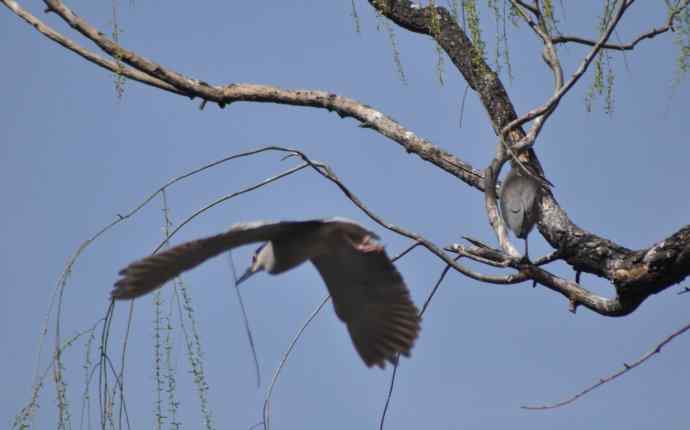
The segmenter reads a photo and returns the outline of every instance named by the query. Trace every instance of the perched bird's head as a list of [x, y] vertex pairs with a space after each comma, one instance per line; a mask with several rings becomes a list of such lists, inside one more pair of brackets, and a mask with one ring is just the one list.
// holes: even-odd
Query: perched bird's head
[[236, 284], [238, 285], [246, 280], [256, 273], [266, 270], [270, 270], [274, 264], [274, 253], [270, 242], [266, 242], [257, 248], [253, 254], [250, 266], [244, 274], [237, 280]]

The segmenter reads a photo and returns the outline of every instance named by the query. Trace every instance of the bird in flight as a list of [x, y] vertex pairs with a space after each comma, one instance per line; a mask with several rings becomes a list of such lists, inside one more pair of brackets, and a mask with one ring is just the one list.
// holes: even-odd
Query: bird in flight
[[401, 276], [387, 255], [382, 245], [377, 242], [378, 236], [355, 222], [341, 218], [319, 220], [241, 223], [221, 234], [187, 242], [134, 262], [120, 271], [120, 277], [111, 293], [114, 300], [132, 299], [153, 291], [179, 275], [228, 250], [251, 243], [264, 242], [254, 253], [250, 267], [238, 283], [261, 271], [277, 275], [310, 260], [322, 277], [330, 294], [337, 315], [346, 325], [355, 348], [366, 365], [384, 367], [386, 362], [395, 363], [399, 355], [409, 356], [420, 329], [420, 319], [417, 307], [412, 302], [409, 291]]

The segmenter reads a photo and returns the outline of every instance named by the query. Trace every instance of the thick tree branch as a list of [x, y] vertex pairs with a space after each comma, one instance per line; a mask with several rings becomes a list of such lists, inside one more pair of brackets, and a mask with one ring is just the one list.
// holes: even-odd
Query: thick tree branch
[[[550, 244], [560, 251], [566, 262], [576, 270], [594, 274], [613, 281], [619, 297], [610, 303], [607, 299], [597, 300], [583, 300], [583, 304], [600, 313], [607, 315], [621, 315], [631, 312], [648, 296], [676, 284], [690, 274], [688, 255], [690, 248], [690, 236], [687, 232], [690, 227], [685, 227], [669, 238], [646, 250], [632, 251], [604, 238], [592, 234], [575, 225], [556, 201], [550, 190], [545, 190], [541, 205], [541, 217], [538, 224], [540, 232]], [[405, 29], [430, 36], [442, 47], [465, 78], [471, 88], [477, 92], [491, 120], [494, 130], [499, 134], [508, 124], [517, 119], [513, 106], [500, 80], [487, 64], [473, 56], [474, 49], [468, 37], [445, 8], [436, 6], [421, 7], [407, 0], [370, 0], [370, 4], [381, 13]], [[606, 42], [611, 32], [624, 12], [633, 2], [628, 0], [621, 3], [608, 28], [599, 41], [599, 47], [587, 56], [576, 72], [578, 76], [582, 75], [596, 53]], [[542, 273], [534, 272], [537, 281], [559, 289], [567, 295], [579, 297], [573, 285], [552, 279]], [[520, 142], [526, 135], [520, 127], [509, 126], [508, 142]], [[663, 269], [650, 267], [644, 260], [658, 260], [663, 253]], [[544, 113], [551, 105], [550, 101], [545, 108], [529, 113], [528, 120]], [[560, 98], [577, 80], [571, 78], [556, 97]], [[654, 250], [664, 246], [665, 251], [661, 254]], [[528, 153], [532, 162], [537, 161], [532, 152]], [[497, 213], [492, 218], [500, 226]]]
[[47, 25], [23, 8], [15, 0], [0, 0], [0, 2], [42, 34], [85, 59], [99, 66], [115, 73], [145, 84], [170, 92], [181, 94], [174, 86], [153, 77], [147, 74], [131, 68], [115, 61], [105, 59], [82, 47], [68, 38], [67, 38]]
[[[418, 136], [379, 111], [352, 99], [323, 91], [281, 89], [276, 87], [251, 84], [234, 84], [222, 86], [211, 86], [199, 80], [189, 78], [121, 47], [71, 11], [59, 0], [45, 0], [49, 10], [55, 12], [71, 26], [95, 43], [117, 61], [105, 60], [71, 42], [27, 13], [14, 0], [0, 0], [7, 7], [46, 36], [100, 66], [158, 88], [217, 103], [222, 106], [239, 101], [264, 102], [313, 107], [335, 111], [342, 117], [351, 117], [401, 145], [410, 152], [452, 174], [480, 191], [485, 189], [483, 174], [468, 164]], [[632, 251], [580, 228], [573, 223], [547, 189], [542, 200], [539, 230], [546, 239], [575, 270], [596, 274], [612, 281], [616, 287], [622, 309], [604, 312], [622, 314], [626, 310], [634, 309], [645, 298], [682, 280], [690, 273], [690, 226], [683, 228], [669, 238], [646, 250]], [[446, 9], [441, 7], [421, 7], [406, 0], [370, 0], [371, 4], [384, 15], [406, 29], [433, 37], [479, 96], [491, 120], [492, 126], [497, 134], [518, 117], [498, 76], [475, 52], [471, 42]], [[517, 126], [509, 130], [508, 141], [515, 144], [525, 137], [524, 130]], [[482, 276], [452, 262], [453, 268], [482, 281]], [[530, 163], [540, 168], [533, 151], [529, 147], [525, 153]], [[432, 244], [428, 248], [448, 262], [450, 258]], [[546, 275], [534, 272], [532, 276], [540, 282], [551, 282]], [[621, 8], [628, 8], [632, 1], [623, 2]]]
[[232, 84], [223, 88], [223, 100], [228, 102], [237, 101], [243, 101], [266, 102], [322, 108], [338, 113], [342, 117], [351, 117], [361, 122], [364, 127], [372, 129], [400, 144], [409, 153], [413, 153], [457, 177], [475, 188], [483, 190], [483, 175], [469, 164], [418, 136], [378, 110], [350, 98], [323, 91], [309, 90], [286, 90], [271, 86], [248, 84]]
[[[408, 0], [368, 0], [377, 11], [405, 29], [432, 37], [449, 57], [457, 69], [463, 76], [469, 85], [478, 95], [490, 118], [497, 135], [503, 127], [518, 116], [499, 77], [484, 60], [476, 53], [471, 41], [446, 8], [437, 6], [421, 7]], [[525, 135], [521, 130], [515, 130], [514, 135], [510, 136], [511, 140], [517, 142]]]
[[562, 295], [569, 301], [569, 310], [574, 313], [578, 305], [582, 305], [595, 312], [607, 316], [624, 316], [634, 311], [649, 295], [633, 297], [616, 298], [608, 299], [595, 294], [583, 287], [577, 282], [568, 281], [538, 267], [561, 257], [560, 252], [556, 252], [539, 259], [534, 263], [511, 256], [505, 253], [482, 244], [468, 249], [456, 244], [447, 249], [462, 256], [466, 255], [473, 260], [496, 267], [509, 267], [515, 269], [517, 273], [503, 277], [501, 282], [492, 282], [507, 284], [519, 283], [528, 280], [533, 280]]
[[[469, 164], [415, 134], [378, 110], [350, 98], [324, 91], [310, 90], [289, 90], [267, 85], [247, 84], [233, 84], [222, 86], [211, 86], [200, 80], [189, 78], [171, 69], [162, 66], [134, 52], [123, 48], [73, 12], [59, 0], [44, 0], [50, 10], [56, 13], [70, 25], [93, 42], [108, 54], [133, 68], [124, 68], [122, 74], [142, 82], [184, 95], [218, 103], [221, 107], [238, 101], [255, 102], [263, 102], [320, 108], [334, 111], [344, 118], [351, 117], [361, 122], [363, 127], [370, 128], [400, 144], [409, 153], [413, 153], [457, 177], [472, 187], [483, 190], [483, 175]], [[104, 66], [97, 55], [92, 54], [83, 57], [116, 72], [121, 69], [115, 62]], [[24, 18], [24, 11], [10, 0], [0, 0], [14, 12]], [[53, 40], [59, 41], [65, 38], [53, 32], [58, 38]], [[41, 22], [35, 19], [29, 23]]]

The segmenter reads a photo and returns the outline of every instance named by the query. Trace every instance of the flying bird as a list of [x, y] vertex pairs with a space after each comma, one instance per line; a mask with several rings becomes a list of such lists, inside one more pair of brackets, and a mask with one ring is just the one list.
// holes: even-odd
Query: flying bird
[[132, 299], [151, 292], [177, 276], [228, 250], [251, 243], [264, 242], [254, 253], [251, 265], [238, 283], [261, 271], [278, 274], [298, 266], [308, 260], [312, 262], [325, 282], [332, 299], [336, 314], [346, 325], [355, 348], [366, 365], [384, 367], [386, 362], [395, 363], [400, 353], [408, 357], [420, 330], [420, 317], [401, 276], [387, 255], [382, 245], [377, 242], [378, 236], [355, 222], [340, 217], [322, 220], [270, 222], [256, 222], [237, 224], [225, 233], [180, 244], [165, 251], [136, 261], [120, 271], [121, 278], [117, 281], [111, 295], [114, 300]]

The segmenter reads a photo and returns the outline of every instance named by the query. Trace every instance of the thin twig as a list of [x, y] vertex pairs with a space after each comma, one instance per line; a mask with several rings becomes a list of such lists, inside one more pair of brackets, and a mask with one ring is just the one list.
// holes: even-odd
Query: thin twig
[[[673, 22], [675, 18], [681, 11], [688, 6], [690, 0], [683, 0], [677, 7], [673, 9], [666, 22], [661, 28], [654, 28], [637, 36], [632, 42], [625, 44], [621, 43], [617, 44], [610, 44], [606, 43], [602, 45], [602, 49], [625, 51], [632, 50], [643, 40], [650, 39], [674, 29], [673, 28]], [[553, 39], [554, 44], [576, 43], [591, 46], [595, 45], [596, 41], [576, 36], [569, 36], [560, 36]]]
[[102, 57], [92, 52], [56, 31], [26, 10], [21, 7], [17, 1], [7, 0], [0, 0], [0, 2], [6, 6], [18, 16], [28, 23], [43, 35], [85, 59], [105, 69], [117, 74], [148, 85], [173, 93], [182, 95], [185, 94], [173, 86], [151, 75], [124, 65], [120, 62], [109, 60]]
[[[383, 411], [378, 429], [383, 430], [386, 416], [388, 411], [393, 391], [399, 365], [399, 354], [398, 354], [394, 363], [393, 370]], [[450, 265], [446, 265], [437, 281], [432, 289], [419, 313], [419, 317], [421, 318], [429, 306], [431, 300], [436, 293], [440, 285], [446, 276], [451, 267]], [[456, 261], [462, 257], [459, 256], [455, 258]]]
[[260, 368], [253, 335], [239, 286], [237, 282], [238, 278], [234, 261], [232, 255], [232, 251], [229, 254], [229, 261], [233, 275], [234, 285], [233, 285], [240, 308], [243, 319], [243, 323], [251, 351], [254, 363], [256, 375], [257, 388], [261, 387], [261, 379]]
[[[191, 368], [191, 372], [194, 376], [193, 380], [196, 386], [199, 400], [199, 404], [203, 418], [206, 430], [213, 430], [214, 428], [211, 412], [208, 407], [208, 396], [209, 386], [207, 382], [203, 365], [203, 353], [197, 323], [193, 316], [193, 310], [190, 293], [182, 281], [181, 277], [175, 279], [176, 288], [174, 290], [176, 300], [178, 307], [180, 326], [184, 335], [187, 351], [187, 355]], [[191, 333], [187, 329], [185, 322], [185, 317], [189, 320]]]
[[[271, 151], [276, 151], [275, 147], [270, 146], [254, 150], [235, 154], [194, 169], [170, 180], [149, 195], [144, 198], [142, 202], [125, 214], [118, 214], [116, 219], [106, 225], [79, 245], [77, 249], [69, 259], [56, 284], [38, 339], [38, 354], [34, 374], [34, 382], [37, 378], [43, 347], [48, 331], [48, 326], [54, 307], [58, 307], [56, 318], [59, 322], [61, 311], [62, 301], [61, 299], [68, 280], [77, 261], [85, 250], [98, 239], [118, 224], [127, 220], [132, 217], [151, 202], [155, 197], [176, 183], [202, 172], [232, 160]], [[106, 322], [103, 328], [104, 332], [101, 337], [101, 348], [104, 352], [107, 348], [107, 337], [104, 331], [109, 331], [112, 318], [112, 303], [110, 303], [106, 315]], [[107, 374], [100, 373], [99, 380], [99, 394], [103, 384], [107, 385]], [[59, 341], [59, 327], [56, 325], [56, 341]], [[29, 422], [31, 422], [34, 413], [30, 410]], [[103, 408], [104, 403], [100, 403], [102, 414], [106, 412]], [[107, 396], [101, 398], [102, 402], [106, 401]], [[105, 425], [103, 415], [101, 425]], [[35, 392], [32, 397], [37, 399]]]
[[572, 403], [599, 387], [619, 377], [642, 364], [648, 360], [653, 356], [660, 353], [663, 347], [670, 343], [673, 339], [690, 330], [690, 323], [673, 332], [659, 343], [652, 349], [637, 360], [630, 364], [624, 362], [623, 368], [605, 377], [599, 379], [599, 381], [593, 384], [569, 398], [556, 403], [540, 405], [531, 405], [521, 406], [522, 409], [535, 410], [546, 410], [561, 407]]
[[399, 361], [397, 360], [393, 367], [393, 371], [389, 385], [386, 399], [379, 426], [379, 430], [383, 430], [384, 426], [385, 420], [391, 399], [397, 374], [398, 366]]
[[304, 331], [307, 327], [316, 317], [324, 306], [330, 299], [330, 295], [327, 295], [311, 314], [300, 328], [293, 338], [288, 348], [284, 354], [278, 366], [275, 371], [265, 397], [263, 409], [263, 425], [265, 430], [268, 430], [270, 426], [270, 404], [273, 391], [279, 376], [286, 363], [289, 356]]
[[[600, 38], [583, 60], [568, 82], [562, 85], [548, 101], [542, 106], [532, 110], [522, 116], [512, 121], [501, 130], [500, 136], [506, 136], [509, 132], [525, 123], [549, 112], [557, 105], [565, 94], [570, 90], [586, 71], [588, 67], [607, 41], [625, 12], [634, 2], [634, 0], [620, 0], [620, 6], [606, 29]], [[517, 151], [531, 145], [536, 137], [535, 133], [544, 125], [540, 123], [538, 128], [533, 127], [521, 144], [516, 145], [512, 148]]]
[[292, 150], [288, 151], [295, 153], [307, 163], [318, 173], [335, 184], [346, 196], [352, 203], [365, 213], [368, 217], [381, 226], [397, 234], [414, 240], [438, 257], [455, 270], [473, 279], [480, 281], [491, 282], [491, 278], [486, 277], [459, 264], [439, 247], [432, 242], [422, 236], [387, 222], [368, 208], [348, 187], [343, 184], [330, 167], [322, 163], [311, 160], [303, 152]]
[[308, 167], [308, 164], [305, 163], [287, 170], [277, 175], [270, 177], [251, 186], [245, 188], [239, 191], [228, 194], [217, 199], [199, 209], [190, 215], [175, 228], [168, 237], [157, 246], [152, 253], [153, 255], [157, 252], [177, 233], [187, 224], [205, 212], [222, 203], [238, 196], [255, 190]]
[[469, 88], [469, 85], [466, 85], [464, 90], [462, 99], [461, 100], [460, 110], [459, 121], [459, 128], [462, 128], [462, 126], [464, 114], [466, 100]]
[[[78, 259], [87, 248], [108, 231], [118, 224], [132, 217], [161, 193], [174, 184], [201, 172], [234, 159], [255, 155], [264, 152], [278, 150], [271, 146], [232, 155], [205, 165], [172, 179], [149, 195], [139, 204], [124, 215], [118, 214], [115, 219], [82, 243], [69, 259], [55, 287], [51, 301], [44, 321], [45, 325], [39, 335], [39, 353], [34, 374], [34, 380], [36, 380], [40, 366], [40, 358], [45, 340], [48, 333], [47, 326], [54, 308], [56, 308], [55, 336], [56, 346], [60, 341], [60, 324], [62, 312], [62, 299], [67, 282]], [[101, 365], [99, 375], [99, 404], [101, 411], [101, 425], [105, 426], [109, 417], [107, 404], [109, 399], [107, 366]], [[113, 313], [114, 303], [111, 301], [105, 314], [105, 322], [102, 330], [100, 345], [100, 358], [101, 364], [107, 355], [108, 342]], [[301, 169], [307, 166], [303, 165], [266, 180], [254, 186], [239, 192], [242, 193], [260, 187]], [[55, 376], [59, 382], [63, 380], [59, 368], [61, 365], [61, 352], [57, 347], [54, 351], [54, 359], [58, 360], [58, 364]], [[36, 403], [32, 403], [25, 421], [32, 422]], [[32, 402], [37, 402], [39, 386], [35, 382], [32, 397]], [[124, 411], [120, 410], [120, 421]], [[285, 152], [282, 147], [280, 152]], [[185, 223], [190, 221], [190, 217]]]
[[399, 254], [391, 259], [392, 263], [402, 258], [408, 254], [410, 252], [417, 247], [421, 245], [421, 243], [417, 241], [404, 250]]
[[[121, 360], [121, 364], [118, 378], [120, 382], [119, 386], [120, 398], [119, 418], [118, 419], [120, 430], [122, 427], [123, 412], [125, 407], [124, 390], [124, 379], [125, 361], [128, 342], [131, 331], [131, 327], [133, 318], [134, 306], [134, 301], [130, 301], [124, 339], [122, 343]], [[128, 428], [130, 427], [128, 421]]]

